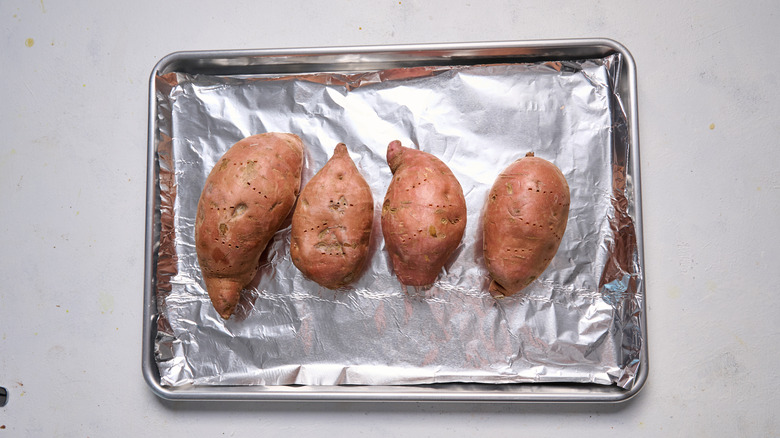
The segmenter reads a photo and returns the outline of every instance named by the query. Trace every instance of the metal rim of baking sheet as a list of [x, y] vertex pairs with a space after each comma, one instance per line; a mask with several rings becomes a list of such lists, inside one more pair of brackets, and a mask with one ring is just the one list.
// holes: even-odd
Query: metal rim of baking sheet
[[[629, 51], [621, 43], [605, 38], [575, 39], [395, 45], [249, 50], [195, 51], [174, 52], [161, 59], [153, 68], [150, 79], [147, 172], [142, 369], [144, 379], [157, 396], [170, 400], [319, 401], [373, 401], [484, 402], [493, 403], [516, 402], [622, 402], [632, 398], [644, 387], [649, 371], [647, 340], [646, 305], [643, 299], [641, 317], [643, 342], [641, 348], [639, 371], [634, 384], [630, 389], [595, 384], [565, 383], [466, 384], [460, 383], [402, 386], [203, 386], [162, 387], [155, 364], [154, 345], [156, 321], [154, 215], [155, 202], [157, 117], [155, 76], [171, 72], [234, 75], [268, 73], [299, 73], [325, 71], [356, 71], [435, 64], [554, 61], [601, 57], [616, 53], [621, 54], [624, 61], [618, 91], [623, 100], [629, 127], [630, 153], [630, 173], [634, 179], [635, 221], [639, 267], [644, 271], [637, 96], [636, 65]], [[644, 294], [644, 280], [641, 287]]]

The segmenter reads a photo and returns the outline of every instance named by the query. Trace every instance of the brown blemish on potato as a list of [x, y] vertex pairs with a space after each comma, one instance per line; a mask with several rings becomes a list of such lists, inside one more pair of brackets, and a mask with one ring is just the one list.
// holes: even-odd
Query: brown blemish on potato
[[248, 206], [244, 203], [239, 203], [234, 209], [232, 216], [234, 218], [238, 217], [242, 215], [248, 210]]
[[222, 250], [217, 247], [214, 247], [211, 253], [211, 258], [213, 262], [217, 265], [220, 263], [224, 262], [225, 258], [225, 254]]
[[252, 179], [257, 174], [257, 170], [256, 161], [247, 161], [246, 165], [244, 169], [244, 177], [248, 179]]
[[227, 233], [228, 229], [228, 228], [227, 224], [223, 223], [220, 223], [218, 229], [219, 227], [219, 232], [221, 236], [223, 236]]
[[432, 237], [437, 237], [437, 231], [434, 225], [430, 225], [428, 229], [429, 235]]

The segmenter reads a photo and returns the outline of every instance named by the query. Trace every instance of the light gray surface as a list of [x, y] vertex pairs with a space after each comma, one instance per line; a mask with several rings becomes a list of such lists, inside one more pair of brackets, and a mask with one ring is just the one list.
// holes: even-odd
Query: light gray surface
[[[297, 0], [276, 3], [246, 2], [216, 8], [213, 2], [58, 3], [43, 2], [0, 2], [2, 28], [0, 181], [0, 385], [9, 389], [9, 403], [0, 409], [0, 436], [133, 436], [138, 434], [208, 436], [280, 436], [342, 433], [348, 436], [490, 436], [503, 433], [543, 436], [778, 436], [780, 429], [773, 404], [779, 389], [776, 313], [780, 300], [772, 281], [780, 263], [777, 227], [780, 210], [780, 182], [777, 115], [779, 4], [773, 1], [713, 2], [479, 2], [411, 1], [365, 2], [338, 0], [319, 5]], [[315, 403], [173, 403], [156, 399], [140, 375], [147, 90], [149, 71], [162, 56], [177, 50], [514, 40], [607, 36], [626, 45], [637, 61], [650, 357], [650, 380], [637, 398], [620, 405], [515, 405]]]

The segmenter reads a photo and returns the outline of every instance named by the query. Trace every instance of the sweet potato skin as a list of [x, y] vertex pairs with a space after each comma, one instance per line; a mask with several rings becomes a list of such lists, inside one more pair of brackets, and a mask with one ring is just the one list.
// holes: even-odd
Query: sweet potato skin
[[444, 265], [461, 242], [466, 226], [466, 205], [461, 185], [450, 169], [440, 160], [429, 153], [404, 147], [396, 140], [388, 145], [387, 160], [393, 175], [384, 200], [381, 218], [382, 231], [395, 274], [401, 283], [410, 286], [423, 286], [431, 284], [435, 281]]
[[365, 264], [369, 251], [374, 212], [373, 198], [370, 187], [358, 170], [343, 143], [338, 143], [332, 157], [304, 187], [299, 197], [292, 219], [290, 251], [293, 263], [308, 278], [329, 289], [344, 287], [358, 278]]
[[569, 186], [562, 172], [552, 162], [533, 156], [532, 152], [512, 163], [498, 176], [488, 195], [483, 220], [483, 248], [486, 265], [492, 279], [489, 290], [496, 297], [509, 296], [519, 292], [542, 274], [556, 253], [561, 241], [567, 224], [570, 200]]
[[304, 146], [298, 135], [282, 133], [264, 133], [245, 138], [233, 145], [217, 162], [207, 178], [198, 203], [195, 227], [196, 250], [205, 285], [215, 309], [225, 319], [229, 319], [238, 303], [241, 291], [255, 276], [260, 256], [270, 240], [290, 213], [300, 189]]

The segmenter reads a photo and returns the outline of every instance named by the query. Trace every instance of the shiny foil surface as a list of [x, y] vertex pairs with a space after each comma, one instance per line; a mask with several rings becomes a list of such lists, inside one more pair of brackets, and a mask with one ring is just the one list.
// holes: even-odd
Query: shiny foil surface
[[[157, 330], [154, 353], [163, 385], [400, 385], [454, 382], [504, 383], [527, 382], [586, 382], [630, 388], [638, 374], [642, 347], [641, 312], [644, 298], [634, 225], [634, 204], [626, 118], [617, 88], [621, 57], [617, 54], [601, 59], [536, 63], [417, 67], [347, 74], [320, 72], [281, 76], [217, 76], [171, 73], [156, 77], [158, 127], [159, 209], [154, 216], [159, 225], [156, 262]], [[195, 251], [194, 222], [197, 203], [207, 175], [224, 152], [239, 139], [270, 130], [298, 134], [306, 146], [304, 185], [325, 163], [339, 142], [345, 143], [358, 168], [371, 187], [376, 209], [368, 267], [354, 284], [339, 290], [328, 290], [303, 277], [290, 260], [290, 217], [262, 255], [256, 279], [244, 292], [236, 314], [226, 322], [214, 311], [203, 283]], [[481, 215], [490, 187], [503, 168], [530, 152], [559, 166], [569, 183], [571, 194], [569, 220], [560, 248], [546, 271], [524, 291], [510, 298], [494, 299], [488, 292], [489, 279], [482, 253]], [[462, 185], [469, 211], [464, 239], [431, 288], [404, 287], [395, 279], [380, 228], [381, 205], [392, 176], [385, 160], [387, 144], [394, 139], [436, 155], [449, 166]]]

